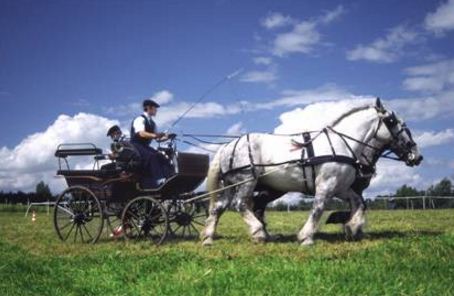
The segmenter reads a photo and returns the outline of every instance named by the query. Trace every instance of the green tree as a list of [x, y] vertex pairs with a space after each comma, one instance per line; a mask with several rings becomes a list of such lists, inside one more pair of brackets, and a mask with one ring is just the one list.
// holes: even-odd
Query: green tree
[[38, 197], [39, 198], [43, 200], [50, 200], [52, 199], [52, 195], [49, 186], [42, 181], [36, 185], [36, 194]]
[[397, 189], [395, 194], [393, 195], [396, 197], [400, 197], [417, 196], [421, 196], [422, 194], [423, 193], [414, 188], [405, 184], [404, 185]]
[[449, 196], [454, 194], [452, 187], [453, 187], [451, 180], [447, 178], [444, 178], [438, 183], [429, 187], [427, 191], [427, 194], [433, 196]]

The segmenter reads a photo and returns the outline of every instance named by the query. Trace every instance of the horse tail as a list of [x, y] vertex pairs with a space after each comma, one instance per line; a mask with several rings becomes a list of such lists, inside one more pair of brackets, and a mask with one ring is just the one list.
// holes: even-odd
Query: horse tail
[[206, 184], [208, 192], [212, 192], [210, 196], [210, 208], [216, 202], [218, 194], [212, 191], [215, 191], [220, 188], [221, 163], [220, 161], [221, 157], [220, 149], [215, 155], [212, 161], [211, 161], [207, 176], [207, 182]]

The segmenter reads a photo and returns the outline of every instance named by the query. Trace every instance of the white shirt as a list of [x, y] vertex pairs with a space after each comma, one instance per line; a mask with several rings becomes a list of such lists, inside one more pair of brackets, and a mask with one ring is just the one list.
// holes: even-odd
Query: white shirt
[[[140, 132], [141, 131], [145, 131], [145, 120], [142, 116], [138, 116], [133, 122], [133, 126], [136, 133]], [[149, 120], [151, 120], [150, 116], [145, 112], [142, 114]]]

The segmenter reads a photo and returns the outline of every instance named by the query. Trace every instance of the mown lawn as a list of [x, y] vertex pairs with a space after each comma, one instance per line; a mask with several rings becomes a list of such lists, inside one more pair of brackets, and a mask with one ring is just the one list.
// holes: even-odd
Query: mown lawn
[[224, 295], [454, 295], [454, 210], [429, 210], [425, 211], [370, 211], [366, 237], [362, 242], [345, 242], [337, 225], [323, 225], [315, 247], [301, 247], [296, 243], [295, 234], [308, 214], [304, 212], [285, 213], [269, 212], [268, 217], [270, 232], [281, 234], [280, 241], [263, 245], [256, 245], [250, 242], [245, 225], [237, 213], [224, 214], [219, 227], [220, 237], [212, 248], [203, 248], [198, 241], [170, 241], [158, 248], [145, 242], [133, 243], [105, 239], [96, 245], [77, 245], [60, 242], [55, 235], [51, 222], [51, 218], [44, 213], [38, 213], [37, 221], [33, 223], [21, 213], [0, 212], [0, 295]]

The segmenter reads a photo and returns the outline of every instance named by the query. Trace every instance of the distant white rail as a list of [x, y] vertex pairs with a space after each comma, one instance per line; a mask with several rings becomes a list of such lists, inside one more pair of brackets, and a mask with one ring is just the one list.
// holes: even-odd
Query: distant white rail
[[391, 202], [398, 200], [406, 200], [406, 208], [409, 209], [414, 209], [414, 205], [412, 201], [421, 199], [422, 201], [422, 205], [424, 210], [428, 208], [436, 209], [435, 202], [435, 200], [453, 200], [454, 196], [406, 196], [404, 197], [378, 197], [374, 200], [383, 200], [384, 202], [385, 209], [388, 209], [388, 203]]
[[34, 206], [47, 206], [47, 214], [49, 215], [51, 206], [55, 206], [55, 201], [49, 201], [45, 202], [33, 202], [28, 204], [27, 209], [25, 213], [25, 217], [27, 217], [28, 214], [30, 209]]

